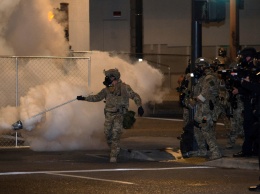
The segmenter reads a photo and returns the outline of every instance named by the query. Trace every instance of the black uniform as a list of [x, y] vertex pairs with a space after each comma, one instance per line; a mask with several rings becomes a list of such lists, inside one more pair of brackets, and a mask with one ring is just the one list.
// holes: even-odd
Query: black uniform
[[[249, 157], [253, 155], [254, 154], [258, 154], [258, 142], [254, 147], [255, 140], [253, 137], [256, 132], [257, 129], [256, 129], [259, 124], [257, 122], [259, 118], [260, 104], [259, 105], [260, 101], [259, 99], [260, 95], [260, 84], [258, 83], [253, 83], [245, 81], [243, 81], [241, 87], [240, 89], [239, 87], [239, 94], [243, 94], [244, 110], [244, 125], [243, 123], [244, 131], [244, 136], [245, 134], [244, 141], [242, 147], [242, 151], [236, 154], [234, 154], [234, 157]], [[252, 104], [252, 100], [255, 95], [257, 104]]]

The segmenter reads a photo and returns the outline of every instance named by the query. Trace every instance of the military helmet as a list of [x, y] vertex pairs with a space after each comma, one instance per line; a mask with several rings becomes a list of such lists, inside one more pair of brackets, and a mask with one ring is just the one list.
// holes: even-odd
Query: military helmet
[[221, 47], [221, 48], [218, 49], [218, 55], [222, 57], [225, 57], [227, 54], [226, 49]]
[[104, 73], [106, 77], [115, 77], [115, 78], [117, 81], [120, 77], [120, 71], [119, 73], [118, 69], [114, 68], [116, 69], [110, 69], [106, 71], [104, 69]]
[[202, 57], [198, 58], [195, 60], [195, 66], [198, 67], [205, 69], [205, 68], [209, 68], [211, 65], [211, 61], [209, 59]]
[[[199, 57], [201, 58], [197, 58], [195, 61], [195, 72], [194, 72], [196, 76], [197, 77], [199, 78], [201, 76], [205, 74], [206, 74], [211, 71], [210, 69], [214, 66], [216, 66], [211, 63], [211, 60], [208, 59], [203, 57]], [[214, 67], [213, 70], [215, 70]]]

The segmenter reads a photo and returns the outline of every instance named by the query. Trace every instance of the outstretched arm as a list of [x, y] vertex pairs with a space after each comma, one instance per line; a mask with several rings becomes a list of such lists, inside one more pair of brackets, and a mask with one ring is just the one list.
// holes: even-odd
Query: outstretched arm
[[101, 90], [98, 94], [94, 95], [90, 95], [86, 97], [82, 96], [77, 96], [77, 100], [80, 100], [92, 102], [97, 102], [102, 100], [106, 97], [106, 93], [105, 88]]

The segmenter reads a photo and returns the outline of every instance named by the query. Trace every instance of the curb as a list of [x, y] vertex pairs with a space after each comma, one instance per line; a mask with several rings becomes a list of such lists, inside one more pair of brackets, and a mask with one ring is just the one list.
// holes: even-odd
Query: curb
[[255, 170], [259, 170], [259, 165], [258, 161], [254, 159], [242, 158], [238, 159], [230, 158], [224, 158], [226, 157], [217, 160], [204, 162], [202, 165], [217, 167], [232, 168], [242, 169]]
[[164, 150], [137, 150], [125, 149], [121, 149], [120, 152], [119, 157], [121, 157], [125, 159], [133, 159], [145, 161], [157, 161], [172, 160], [176, 160], [176, 159], [173, 155], [169, 153]]

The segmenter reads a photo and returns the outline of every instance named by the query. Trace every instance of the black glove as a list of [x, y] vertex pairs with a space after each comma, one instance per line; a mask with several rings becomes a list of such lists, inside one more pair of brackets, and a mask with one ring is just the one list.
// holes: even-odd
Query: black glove
[[81, 96], [77, 96], [77, 100], [85, 100], [85, 97]]
[[214, 110], [214, 105], [212, 101], [213, 100], [209, 100], [209, 106], [210, 110]]
[[138, 109], [138, 115], [141, 116], [144, 114], [144, 110], [141, 105]]
[[201, 128], [200, 123], [195, 120], [193, 120], [194, 126], [198, 128]]

